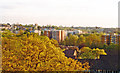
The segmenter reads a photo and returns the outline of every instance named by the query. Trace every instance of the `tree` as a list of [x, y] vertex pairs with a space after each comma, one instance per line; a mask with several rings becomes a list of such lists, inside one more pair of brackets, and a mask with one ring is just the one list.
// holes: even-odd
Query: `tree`
[[77, 41], [77, 46], [79, 46], [79, 48], [85, 47], [85, 41], [86, 41], [84, 36], [82, 35], [81, 34]]
[[64, 45], [68, 46], [69, 44], [69, 38], [67, 37], [66, 36], [65, 43]]
[[10, 23], [7, 23], [7, 25], [10, 25]]
[[25, 32], [22, 30], [20, 30], [19, 33], [21, 35]]
[[69, 33], [67, 35], [68, 37], [73, 34]]
[[31, 31], [28, 29], [26, 29], [24, 33], [25, 34]]
[[82, 49], [81, 47], [78, 58], [81, 59], [94, 59], [95, 55], [93, 55], [91, 51], [92, 51], [92, 49], [88, 47], [83, 47]]
[[21, 26], [22, 26], [22, 24], [18, 25]]
[[118, 47], [118, 45], [113, 43], [109, 43], [111, 44], [108, 46], [106, 46], [106, 49], [112, 50], [113, 49], [117, 49]]
[[14, 33], [10, 33], [12, 32], [7, 30], [6, 31], [2, 33], [2, 37], [9, 37], [7, 38], [11, 37], [14, 37], [16, 35]]
[[75, 35], [70, 34], [69, 39], [69, 45], [74, 46], [78, 45], [77, 44], [78, 37], [79, 36]]
[[51, 43], [55, 45], [57, 47], [59, 47], [59, 45], [57, 41], [58, 40], [56, 40], [52, 38], [51, 41]]
[[38, 26], [38, 30], [40, 30], [41, 26]]
[[89, 53], [92, 49], [88, 47], [84, 47], [80, 49], [81, 53], [84, 52], [88, 53], [88, 51]]
[[5, 28], [0, 29], [3, 31], [5, 31]]
[[2, 67], [3, 71], [81, 71], [88, 70], [89, 68], [89, 63], [86, 62], [82, 64], [82, 63], [78, 61], [71, 58], [67, 58], [64, 53], [63, 53], [61, 48], [57, 47], [56, 48], [56, 43], [54, 44], [52, 39], [51, 41], [48, 37], [44, 36], [33, 36], [33, 34], [29, 34], [29, 36], [26, 35], [28, 34], [23, 34], [23, 35], [19, 37], [13, 36], [15, 37], [8, 37], [7, 35], [9, 34], [4, 34], [5, 36], [3, 37], [2, 38]]
[[43, 30], [41, 30], [41, 35], [44, 35]]
[[108, 45], [105, 43], [104, 42], [103, 48], [106, 49], [107, 49]]
[[97, 34], [90, 34], [90, 35], [86, 37], [86, 41], [87, 39], [86, 44], [86, 45], [90, 47], [91, 48], [95, 48], [99, 47], [101, 43], [101, 39], [100, 36], [95, 35]]
[[27, 27], [27, 24], [25, 24], [25, 27]]
[[101, 49], [97, 48], [95, 50], [95, 47], [92, 51], [93, 53], [96, 57], [98, 60], [100, 57], [100, 55], [107, 55], [107, 53], [103, 50], [105, 49]]
[[82, 49], [81, 47], [78, 57], [80, 59], [99, 59], [100, 57], [100, 55], [107, 55], [107, 53], [103, 50], [105, 49], [101, 49], [97, 48], [96, 49], [94, 48], [92, 49], [88, 47], [83, 47]]
[[16, 30], [19, 30], [19, 28], [16, 28]]

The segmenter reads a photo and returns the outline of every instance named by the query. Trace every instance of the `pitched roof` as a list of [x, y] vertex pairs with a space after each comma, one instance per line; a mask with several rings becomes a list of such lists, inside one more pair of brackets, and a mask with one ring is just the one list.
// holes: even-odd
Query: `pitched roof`
[[118, 60], [118, 51], [116, 50], [111, 50], [113, 51], [108, 50], [107, 53], [109, 55], [105, 56], [101, 56], [101, 58], [99, 59], [94, 60], [96, 59], [86, 59], [88, 60], [83, 59], [79, 59], [80, 62], [86, 62], [86, 61], [90, 63], [90, 68], [96, 70], [118, 70], [118, 63], [119, 65]]

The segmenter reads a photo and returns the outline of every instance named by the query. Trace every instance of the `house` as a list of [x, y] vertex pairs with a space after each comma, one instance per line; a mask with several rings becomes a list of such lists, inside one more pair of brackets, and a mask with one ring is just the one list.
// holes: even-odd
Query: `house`
[[0, 28], [1, 30], [4, 29], [10, 30], [11, 29], [11, 25], [9, 24], [0, 24]]
[[63, 52], [65, 53], [65, 56], [69, 58], [69, 57], [75, 59], [76, 54], [75, 51], [77, 50], [73, 49], [69, 49], [69, 48]]
[[60, 48], [63, 49], [65, 48], [65, 51], [64, 52], [66, 57], [70, 57], [74, 59], [78, 58], [77, 57], [77, 53], [79, 50], [79, 48], [75, 46], [68, 46], [60, 45]]
[[[99, 58], [101, 59], [79, 59], [77, 60], [83, 63], [84, 62], [89, 62], [91, 72], [93, 70], [95, 71], [96, 70], [102, 70], [100, 71], [104, 70], [105, 72], [92, 72], [93, 73], [119, 73], [117, 72], [111, 72], [113, 71], [118, 71], [118, 68], [120, 71], [119, 64], [119, 60], [120, 58], [118, 58], [119, 55], [118, 50], [112, 49], [114, 50], [106, 50], [107, 54], [108, 55], [103, 55]], [[109, 72], [106, 71], [111, 71]]]
[[31, 30], [30, 33], [33, 32], [34, 33], [38, 33], [39, 37], [41, 35], [41, 31], [39, 30]]
[[72, 31], [67, 31], [67, 36], [69, 36], [69, 34], [72, 34], [73, 36], [74, 32]]
[[33, 30], [34, 33], [38, 33], [39, 37], [41, 35], [41, 31], [39, 30]]
[[74, 32], [74, 34], [79, 34], [84, 33], [80, 30], [76, 30], [72, 32]]

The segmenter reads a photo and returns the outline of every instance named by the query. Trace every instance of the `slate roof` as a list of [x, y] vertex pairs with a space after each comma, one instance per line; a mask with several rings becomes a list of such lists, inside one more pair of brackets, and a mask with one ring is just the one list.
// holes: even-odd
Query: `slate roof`
[[65, 50], [64, 52], [66, 57], [70, 57], [74, 59], [75, 58], [74, 54], [75, 48], [74, 50], [70, 49], [71, 50]]
[[118, 70], [118, 63], [119, 65], [118, 61], [119, 63], [118, 58], [118, 51], [116, 50], [110, 50], [112, 51], [108, 50], [107, 53], [109, 55], [105, 56], [101, 56], [100, 59], [94, 60], [90, 59], [84, 60], [83, 59], [78, 61], [83, 62], [87, 62], [85, 61], [89, 62], [90, 66], [90, 69], [95, 70]]

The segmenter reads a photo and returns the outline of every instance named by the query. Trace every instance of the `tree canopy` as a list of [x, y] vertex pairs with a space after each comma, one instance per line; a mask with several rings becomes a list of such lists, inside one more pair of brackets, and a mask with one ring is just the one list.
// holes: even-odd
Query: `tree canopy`
[[79, 37], [76, 35], [74, 35], [70, 34], [68, 38], [67, 36], [66, 39], [61, 43], [62, 45], [71, 46], [78, 46], [79, 48], [86, 47], [84, 46], [92, 48], [103, 47], [103, 44], [102, 46], [100, 35], [95, 34], [91, 34], [87, 36], [80, 35]]
[[30, 34], [24, 34], [18, 37], [14, 34], [9, 32], [10, 33], [5, 32], [7, 33], [1, 33], [3, 34], [2, 41], [2, 69], [6, 71], [79, 71], [88, 70], [89, 68], [89, 63], [86, 62], [83, 64], [80, 62], [76, 60], [69, 58], [66, 57], [64, 53], [63, 53], [61, 48], [58, 47], [58, 45], [54, 39], [50, 40], [48, 37], [44, 36], [38, 36], [34, 34], [35, 35], [28, 33]]
[[88, 47], [83, 47], [82, 49], [81, 47], [78, 57], [78, 59], [99, 59], [100, 57], [100, 55], [107, 55], [107, 53], [103, 50], [105, 49], [101, 49], [97, 48], [96, 49], [94, 48], [92, 49]]

